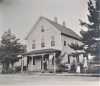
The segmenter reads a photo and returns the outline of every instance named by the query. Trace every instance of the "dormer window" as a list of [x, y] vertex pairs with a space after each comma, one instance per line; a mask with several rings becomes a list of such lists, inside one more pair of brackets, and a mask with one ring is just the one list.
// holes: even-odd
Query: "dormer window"
[[41, 26], [41, 32], [42, 32], [46, 31], [44, 30], [44, 26]]

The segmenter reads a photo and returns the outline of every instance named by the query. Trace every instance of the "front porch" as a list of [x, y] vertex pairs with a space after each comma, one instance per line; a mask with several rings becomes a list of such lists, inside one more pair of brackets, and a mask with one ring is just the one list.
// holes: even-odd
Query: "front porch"
[[60, 55], [60, 51], [55, 49], [45, 49], [43, 50], [37, 50], [33, 51], [23, 54], [21, 61], [21, 72], [25, 71], [40, 72], [56, 72], [57, 67], [56, 62], [57, 57]]

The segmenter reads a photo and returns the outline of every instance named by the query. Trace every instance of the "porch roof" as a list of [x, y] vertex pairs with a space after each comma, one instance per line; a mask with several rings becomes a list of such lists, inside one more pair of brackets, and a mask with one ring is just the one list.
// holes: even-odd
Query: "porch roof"
[[85, 51], [83, 50], [79, 50], [81, 51], [76, 51], [71, 53], [70, 55], [69, 53], [69, 56], [73, 56], [83, 54], [85, 54]]
[[54, 49], [43, 49], [41, 50], [36, 50], [28, 52], [23, 54], [25, 57], [25, 55], [29, 55], [40, 54], [44, 54], [45, 53], [46, 54], [56, 52], [60, 52], [60, 50]]

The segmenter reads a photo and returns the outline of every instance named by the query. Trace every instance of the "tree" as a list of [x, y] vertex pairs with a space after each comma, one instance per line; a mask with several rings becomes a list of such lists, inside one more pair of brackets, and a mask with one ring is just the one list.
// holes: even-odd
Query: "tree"
[[72, 52], [71, 55], [78, 58], [81, 52], [82, 54], [83, 52], [83, 46], [85, 46], [81, 44], [80, 46], [78, 43], [72, 43], [67, 45], [69, 46], [69, 47], [75, 51], [76, 52]]
[[4, 0], [0, 0], [0, 3], [4, 2], [2, 1]]
[[79, 45], [78, 43], [72, 43], [67, 45], [74, 50], [82, 50], [83, 49], [83, 45]]
[[[89, 23], [84, 22], [80, 20], [81, 27], [82, 26], [84, 26], [88, 28], [88, 30], [86, 31], [81, 30], [81, 32], [80, 32], [82, 36], [82, 40], [84, 44], [84, 47], [82, 48], [85, 48], [85, 51], [88, 53], [90, 53], [95, 56], [95, 60], [99, 60], [98, 59], [100, 60], [100, 0], [89, 0], [88, 3], [88, 9], [89, 13], [88, 16], [87, 14]], [[85, 47], [86, 45], [87, 47], [86, 49]]]
[[15, 35], [12, 33], [10, 29], [6, 32], [5, 31], [1, 38], [0, 54], [0, 62], [2, 63], [4, 72], [8, 72], [9, 68], [10, 63], [11, 64], [13, 68], [14, 62], [18, 61], [18, 57], [16, 56], [20, 55], [20, 54], [25, 52], [26, 51], [25, 46], [26, 45], [21, 45], [23, 44], [19, 43], [19, 39], [17, 39]]

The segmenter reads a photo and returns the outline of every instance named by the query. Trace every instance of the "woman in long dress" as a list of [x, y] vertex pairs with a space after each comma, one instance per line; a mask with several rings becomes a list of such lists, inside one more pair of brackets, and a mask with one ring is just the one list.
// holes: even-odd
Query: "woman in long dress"
[[80, 73], [80, 65], [78, 63], [76, 70], [77, 73]]
[[86, 57], [84, 57], [84, 61], [83, 68], [84, 66], [84, 71], [86, 74], [88, 67], [88, 62]]

